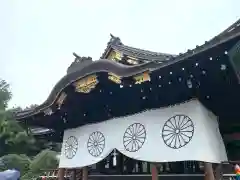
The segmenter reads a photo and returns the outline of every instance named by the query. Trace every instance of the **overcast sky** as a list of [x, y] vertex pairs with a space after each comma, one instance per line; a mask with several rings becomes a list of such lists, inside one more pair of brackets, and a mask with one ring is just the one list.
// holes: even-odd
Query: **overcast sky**
[[72, 52], [76, 52], [81, 56], [90, 56], [97, 60], [104, 51], [110, 38], [110, 33], [121, 38], [124, 44], [153, 51], [178, 54], [203, 43], [219, 33], [240, 18], [240, 0], [117, 0], [11, 0], [0, 0], [0, 77], [10, 83], [13, 96], [9, 106], [20, 106], [24, 107], [33, 104], [41, 104], [46, 99], [53, 87], [61, 77], [65, 75], [67, 68], [74, 59]]

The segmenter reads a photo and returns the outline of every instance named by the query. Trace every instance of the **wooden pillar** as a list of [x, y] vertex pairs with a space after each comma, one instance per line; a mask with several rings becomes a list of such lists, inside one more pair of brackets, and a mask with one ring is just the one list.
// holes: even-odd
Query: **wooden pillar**
[[218, 164], [216, 168], [215, 169], [215, 179], [218, 180], [222, 180], [223, 175], [222, 168], [222, 164]]
[[213, 168], [211, 163], [204, 163], [204, 169], [205, 175], [204, 180], [215, 180], [214, 175]]
[[72, 171], [72, 175], [71, 180], [76, 180], [76, 169], [73, 169]]
[[152, 180], [158, 180], [158, 170], [156, 165], [152, 163], [151, 164], [151, 170]]
[[82, 180], [88, 180], [88, 167], [83, 167], [82, 172]]
[[64, 180], [65, 170], [64, 168], [59, 168], [58, 171], [58, 180]]

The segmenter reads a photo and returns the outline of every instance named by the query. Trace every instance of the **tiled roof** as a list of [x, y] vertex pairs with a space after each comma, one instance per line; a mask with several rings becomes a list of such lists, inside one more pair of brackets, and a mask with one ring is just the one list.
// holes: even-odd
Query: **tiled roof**
[[108, 45], [101, 57], [101, 59], [105, 59], [110, 49], [114, 49], [121, 52], [126, 55], [134, 57], [141, 59], [144, 59], [154, 61], [165, 61], [171, 59], [171, 58], [177, 56], [175, 55], [164, 53], [155, 52], [132, 47], [125, 45], [121, 42], [120, 38], [111, 35], [111, 38], [109, 42], [108, 41]]
[[168, 60], [175, 56], [175, 55], [163, 53], [154, 52], [146, 50], [136, 48], [124, 45], [113, 45], [112, 48], [122, 52], [123, 53], [130, 56], [137, 57], [143, 59], [155, 60], [159, 61], [163, 61]]
[[156, 61], [160, 62], [181, 57], [182, 57], [182, 55], [192, 54], [193, 51], [195, 52], [203, 48], [204, 47], [208, 48], [208, 47], [221, 41], [221, 40], [236, 34], [240, 32], [240, 19], [233, 24], [225, 30], [210, 40], [205, 42], [205, 44], [196, 47], [194, 50], [189, 50], [185, 53], [184, 54], [180, 53], [179, 55], [175, 55], [164, 53], [155, 52], [141, 49], [132, 47], [125, 45], [121, 42], [120, 38], [116, 37], [111, 34], [111, 38], [109, 42], [107, 47], [101, 57], [101, 59], [105, 59], [110, 49], [114, 49], [123, 53], [129, 56], [132, 56], [138, 58], [152, 61]]
[[237, 21], [228, 28], [221, 33], [216, 36], [208, 41], [205, 41], [205, 43], [201, 45], [196, 46], [196, 48], [191, 50], [189, 48], [186, 53], [181, 53], [174, 58], [172, 62], [180, 61], [181, 60], [186, 59], [186, 58], [197, 54], [201, 52], [225, 42], [231, 39], [240, 35], [240, 19]]
[[[195, 55], [203, 52], [209, 49], [212, 49], [217, 46], [234, 39], [239, 40], [240, 36], [240, 19], [238, 21], [214, 38], [209, 41], [206, 41], [203, 45], [197, 46], [194, 50], [189, 50], [185, 53], [172, 58], [172, 60], [160, 64], [153, 62], [141, 64], [134, 66], [128, 66], [109, 60], [90, 61], [92, 62], [85, 67], [71, 73], [62, 78], [56, 85], [49, 96], [45, 103], [34, 109], [16, 113], [16, 119], [23, 119], [43, 112], [49, 107], [53, 105], [56, 100], [59, 96], [61, 91], [71, 83], [78, 79], [83, 77], [88, 74], [99, 72], [112, 72], [117, 75], [124, 77], [129, 77], [145, 71], [151, 69], [159, 69], [168, 66], [172, 65], [181, 61], [186, 60]], [[119, 38], [112, 37], [105, 52], [104, 56], [105, 58], [110, 48], [117, 48], [122, 51], [126, 53], [137, 53], [138, 57], [147, 57], [150, 59], [154, 59], [154, 55], [157, 58], [169, 56], [168, 54], [158, 53], [152, 52], [130, 47], [123, 45]]]
[[231, 34], [235, 34], [235, 33], [240, 31], [240, 19], [238, 20], [233, 24], [217, 36], [217, 37], [228, 36], [231, 32]]

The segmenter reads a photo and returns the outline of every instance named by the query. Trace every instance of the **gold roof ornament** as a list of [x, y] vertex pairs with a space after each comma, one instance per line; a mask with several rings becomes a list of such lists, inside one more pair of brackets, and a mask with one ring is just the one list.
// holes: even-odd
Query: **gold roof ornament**
[[115, 57], [116, 60], [120, 61], [121, 60], [123, 55], [122, 54], [121, 52], [115, 51], [116, 52]]
[[120, 61], [122, 59], [123, 55], [120, 51], [118, 51], [112, 50], [109, 54], [107, 58], [108, 59], [116, 61]]
[[108, 79], [112, 81], [117, 84], [121, 84], [122, 82], [121, 77], [117, 75], [112, 73], [108, 73]]
[[96, 75], [92, 75], [88, 76], [84, 78], [79, 80], [74, 83], [76, 93], [77, 92], [84, 93], [88, 93], [93, 89], [95, 88], [98, 83], [98, 80]]
[[140, 84], [147, 81], [151, 81], [151, 78], [149, 74], [149, 71], [146, 71], [146, 72], [139, 74], [133, 77], [135, 81], [135, 84]]

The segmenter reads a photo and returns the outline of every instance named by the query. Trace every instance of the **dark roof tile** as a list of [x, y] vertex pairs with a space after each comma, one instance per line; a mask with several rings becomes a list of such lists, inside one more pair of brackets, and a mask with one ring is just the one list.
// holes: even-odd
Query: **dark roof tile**
[[149, 60], [156, 61], [165, 61], [170, 59], [171, 58], [177, 56], [175, 55], [165, 53], [153, 52], [154, 51], [145, 50], [125, 45], [121, 42], [120, 38], [111, 35], [111, 38], [105, 51], [101, 57], [101, 59], [106, 58], [107, 55], [110, 49], [115, 49], [113, 50], [119, 51], [126, 55], [136, 57], [136, 58]]

